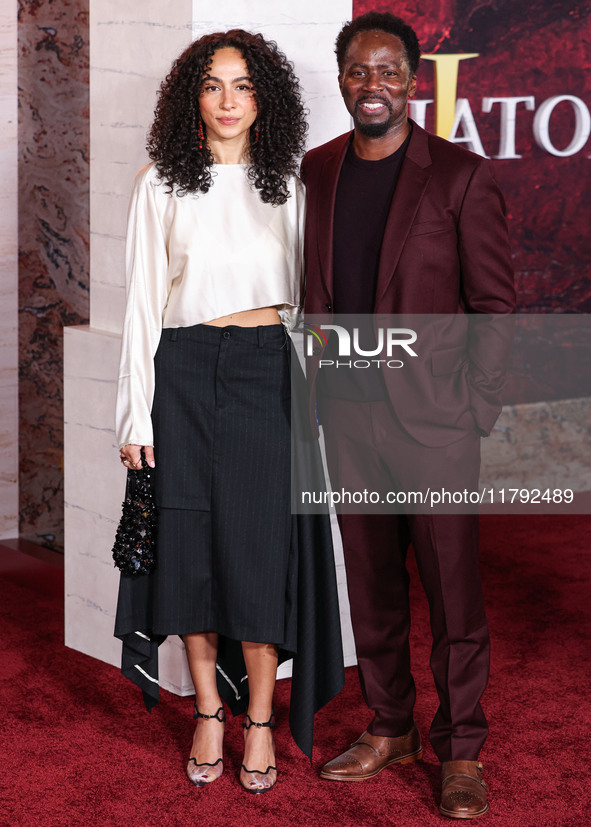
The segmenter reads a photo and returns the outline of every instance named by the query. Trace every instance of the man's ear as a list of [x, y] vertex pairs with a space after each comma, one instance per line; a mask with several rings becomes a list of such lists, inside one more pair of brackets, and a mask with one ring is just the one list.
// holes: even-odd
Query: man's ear
[[416, 74], [412, 75], [409, 84], [409, 88], [408, 97], [413, 97], [416, 91]]

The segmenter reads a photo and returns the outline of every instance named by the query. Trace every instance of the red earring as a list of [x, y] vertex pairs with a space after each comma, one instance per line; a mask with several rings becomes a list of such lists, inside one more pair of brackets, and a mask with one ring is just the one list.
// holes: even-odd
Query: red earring
[[203, 123], [200, 117], [199, 121], [198, 136], [197, 134], [198, 140], [198, 148], [201, 150], [203, 147], [203, 145], [205, 138], [203, 127]]
[[255, 124], [255, 143], [258, 142], [259, 138], [259, 132], [258, 121], [256, 121]]

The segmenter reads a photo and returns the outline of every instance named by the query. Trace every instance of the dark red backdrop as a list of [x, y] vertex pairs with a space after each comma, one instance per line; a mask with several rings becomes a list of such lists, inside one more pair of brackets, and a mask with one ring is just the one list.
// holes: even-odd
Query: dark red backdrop
[[[591, 38], [591, 8], [588, 1], [533, 0], [521, 3], [504, 0], [353, 0], [354, 16], [370, 10], [389, 11], [401, 17], [417, 31], [423, 53], [480, 53], [478, 58], [460, 62], [457, 97], [468, 98], [485, 151], [490, 157], [498, 153], [500, 129], [499, 104], [488, 115], [481, 111], [483, 97], [535, 96], [535, 110], [547, 99], [559, 95], [573, 95], [591, 107], [591, 78], [588, 45]], [[517, 109], [516, 150], [521, 159], [494, 160], [497, 175], [507, 201], [518, 288], [519, 311], [531, 313], [564, 312], [591, 313], [591, 198], [589, 194], [590, 141], [576, 155], [558, 158], [538, 146], [533, 137], [534, 111], [527, 111], [522, 103]], [[556, 108], [550, 122], [550, 137], [554, 146], [562, 150], [573, 140], [574, 120], [571, 104], [563, 103]], [[433, 98], [434, 64], [421, 60], [417, 99]], [[427, 108], [426, 128], [434, 132], [434, 104]]]

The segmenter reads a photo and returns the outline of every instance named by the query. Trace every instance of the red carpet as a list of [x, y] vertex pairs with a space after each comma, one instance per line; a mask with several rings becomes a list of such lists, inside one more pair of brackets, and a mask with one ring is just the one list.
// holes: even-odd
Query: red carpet
[[[278, 787], [265, 796], [250, 796], [238, 786], [237, 774], [241, 759], [240, 719], [228, 720], [225, 776], [210, 788], [194, 789], [183, 775], [192, 733], [191, 701], [162, 692], [163, 701], [151, 715], [144, 712], [138, 692], [114, 669], [64, 647], [60, 569], [17, 552], [0, 549], [0, 616], [2, 624], [0, 663], [0, 825], [243, 825], [398, 825], [406, 827], [453, 824], [437, 814], [436, 801], [439, 768], [429, 746], [422, 763], [388, 770], [368, 782], [353, 784], [322, 782], [316, 777], [320, 765], [361, 732], [367, 720], [354, 669], [348, 670], [346, 690], [317, 716], [317, 744], [313, 769], [290, 741], [286, 723], [287, 683], [280, 682], [276, 704], [280, 723], [276, 736], [279, 771]], [[492, 732], [481, 756], [490, 790], [491, 812], [478, 822], [503, 827], [550, 825], [581, 827], [590, 823], [590, 793], [591, 563], [588, 551], [591, 517], [490, 517], [483, 518], [482, 565], [493, 644], [492, 678], [484, 701]], [[429, 634], [425, 603], [413, 568], [414, 593], [413, 653], [418, 695], [416, 719], [425, 739], [436, 702], [428, 667]]]

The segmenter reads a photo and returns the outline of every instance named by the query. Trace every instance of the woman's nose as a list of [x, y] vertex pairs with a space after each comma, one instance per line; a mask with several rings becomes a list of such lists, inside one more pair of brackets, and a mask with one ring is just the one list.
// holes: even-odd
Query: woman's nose
[[229, 109], [234, 108], [235, 104], [235, 96], [233, 90], [223, 90], [222, 95], [220, 106], [225, 109]]

